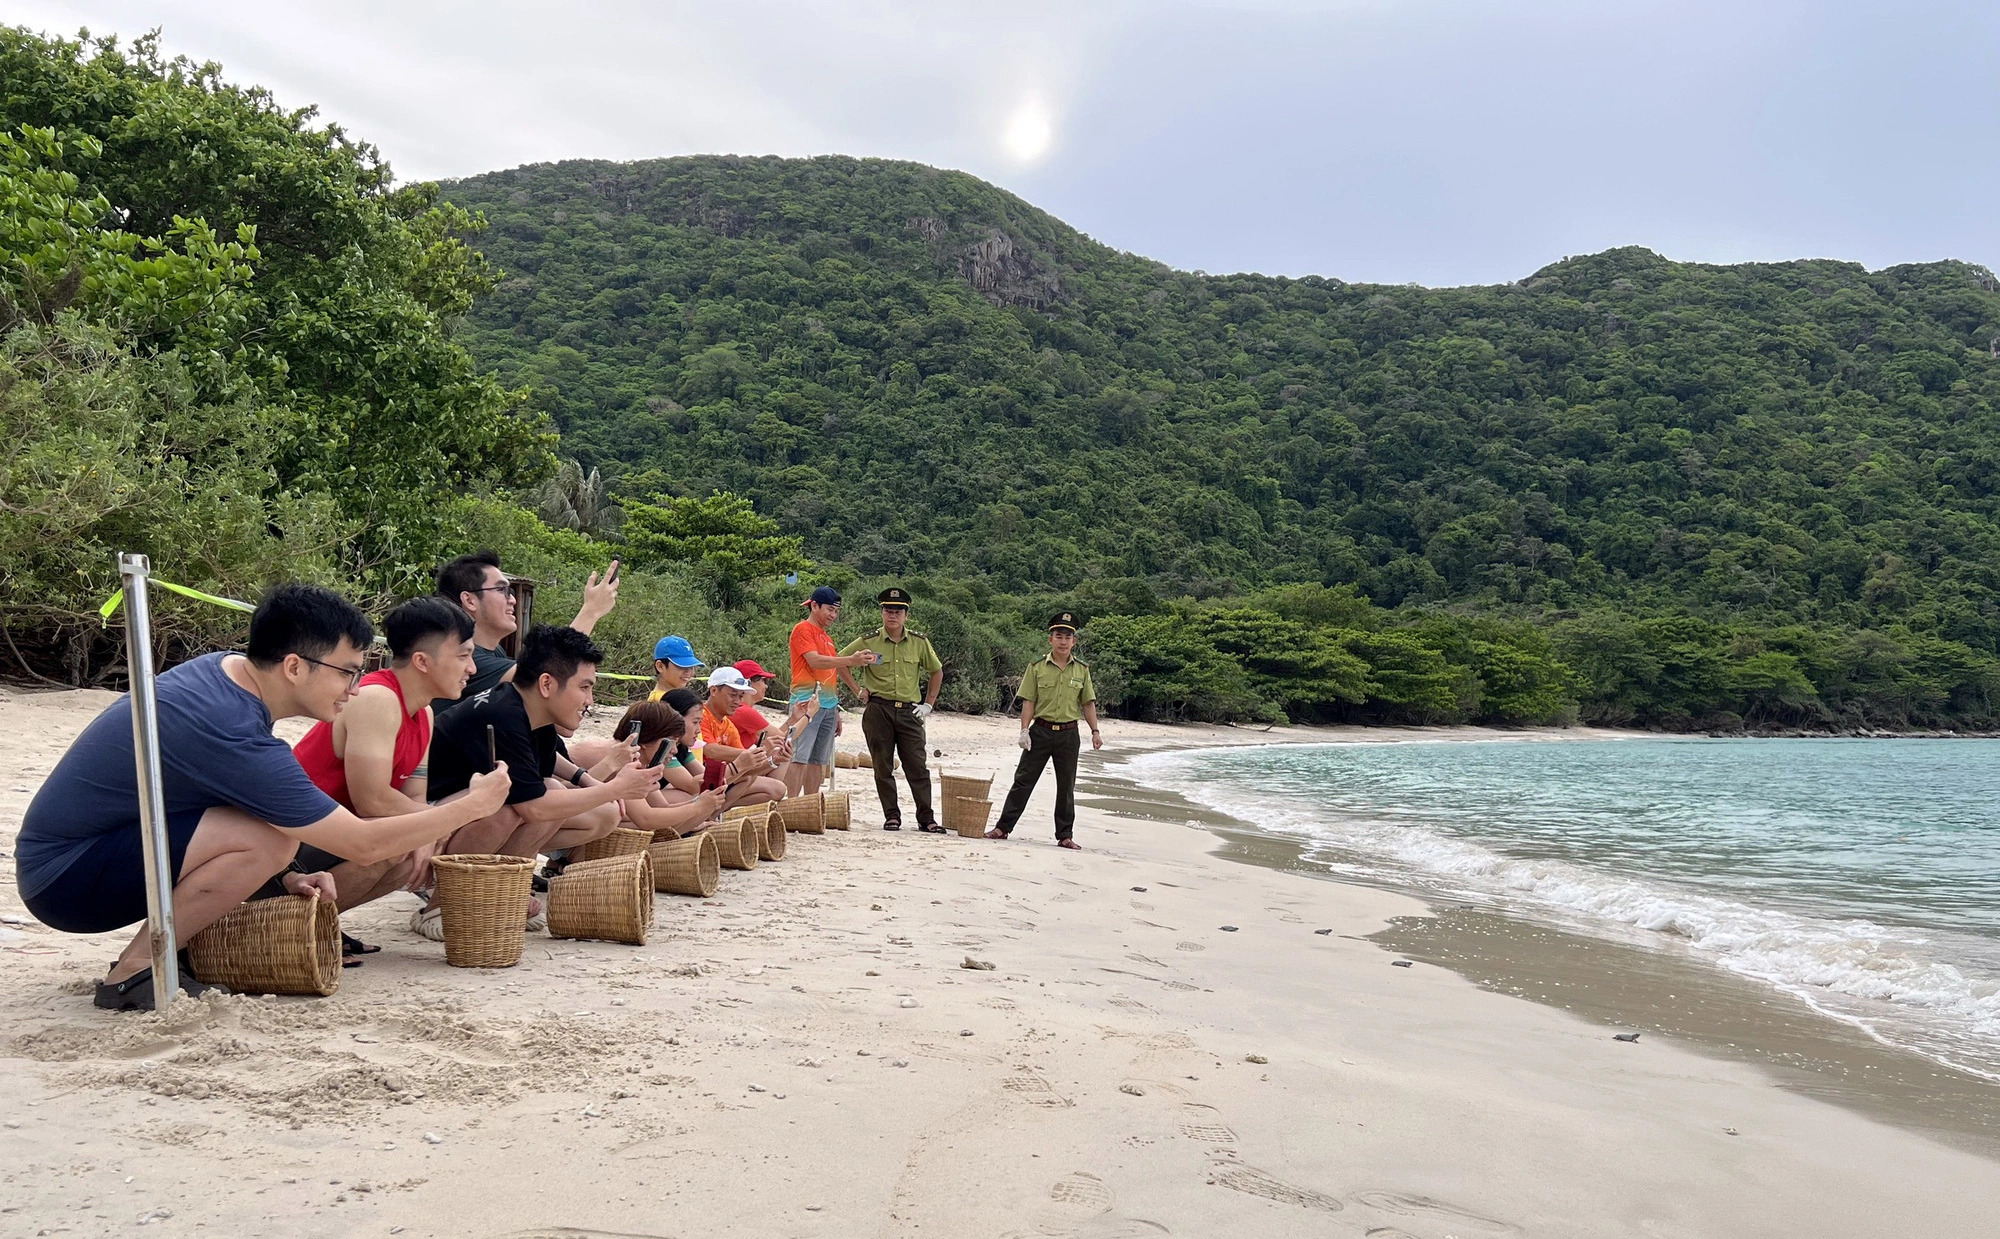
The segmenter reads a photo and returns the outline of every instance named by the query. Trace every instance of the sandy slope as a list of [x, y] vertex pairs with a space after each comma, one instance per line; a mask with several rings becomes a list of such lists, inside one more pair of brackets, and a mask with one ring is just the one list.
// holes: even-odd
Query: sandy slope
[[[1437, 968], [1400, 968], [1357, 936], [1416, 906], [1400, 897], [1216, 861], [1205, 831], [1085, 814], [1080, 855], [1048, 847], [1046, 786], [1015, 843], [883, 834], [863, 771], [852, 834], [793, 838], [790, 859], [726, 878], [715, 902], [661, 897], [654, 940], [645, 948], [534, 939], [520, 968], [492, 973], [456, 970], [401, 928], [411, 900], [400, 896], [350, 918], [354, 932], [386, 945], [329, 1000], [231, 998], [181, 1006], [168, 1018], [94, 1012], [85, 995], [113, 952], [110, 939], [75, 939], [12, 924], [0, 952], [0, 1235], [121, 1233], [150, 1215], [147, 1233], [463, 1236], [1283, 1236], [1818, 1236], [1987, 1233], [2000, 1192], [2000, 1166], [1778, 1089], [1752, 1070], [1647, 1040], [1635, 1047], [1557, 1011], [1485, 992]], [[0, 696], [0, 847], [9, 850], [27, 794], [105, 695]], [[1010, 770], [1012, 728], [1006, 721], [944, 718], [932, 732], [950, 770]], [[1112, 724], [1114, 748], [1267, 736]], [[0, 891], [0, 912], [19, 918], [11, 880]]]

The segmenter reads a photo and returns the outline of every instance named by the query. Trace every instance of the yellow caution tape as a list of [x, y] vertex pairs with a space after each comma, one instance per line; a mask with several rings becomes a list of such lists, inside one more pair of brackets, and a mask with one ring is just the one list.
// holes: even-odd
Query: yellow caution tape
[[[150, 583], [181, 595], [245, 613], [254, 613], [255, 607], [242, 601], [210, 594], [173, 583], [153, 576]], [[122, 587], [112, 594], [99, 609], [101, 625], [107, 626], [112, 615], [124, 601], [125, 592]]]
[[[256, 607], [243, 601], [210, 594], [155, 577], [148, 577], [149, 583], [190, 598], [246, 613], [254, 613]], [[108, 626], [111, 617], [124, 601], [125, 592], [121, 586], [99, 608], [101, 626]], [[599, 678], [651, 683], [656, 677], [648, 675], [634, 675], [599, 671]], [[384, 639], [378, 635], [375, 642], [380, 645]]]

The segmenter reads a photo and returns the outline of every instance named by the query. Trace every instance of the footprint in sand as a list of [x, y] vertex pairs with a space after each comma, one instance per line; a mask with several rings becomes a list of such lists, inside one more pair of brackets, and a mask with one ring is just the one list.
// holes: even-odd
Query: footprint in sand
[[1238, 1138], [1235, 1132], [1220, 1120], [1218, 1111], [1213, 1107], [1197, 1103], [1184, 1103], [1177, 1123], [1181, 1133], [1188, 1138], [1214, 1144], [1235, 1144]]
[[1014, 918], [1003, 918], [999, 918], [1002, 924], [1014, 929], [1024, 931], [1032, 931], [1037, 928], [1035, 923]]
[[1076, 1171], [1053, 1183], [1047, 1192], [1050, 1200], [1063, 1208], [1063, 1212], [1072, 1217], [1090, 1217], [1110, 1210], [1114, 1202], [1113, 1194], [1098, 1177], [1087, 1172]]
[[1128, 953], [1126, 957], [1130, 961], [1145, 963], [1155, 967], [1164, 968], [1168, 967], [1165, 961], [1141, 954], [1133, 953]]
[[1364, 1232], [1364, 1239], [1419, 1239], [1414, 1235], [1397, 1227], [1380, 1227], [1370, 1229]]
[[1045, 1078], [1031, 1068], [1022, 1067], [1017, 1069], [1002, 1081], [1003, 1087], [1022, 1096], [1030, 1104], [1051, 1108], [1068, 1108], [1074, 1103], [1057, 1093]]
[[1149, 912], [1154, 910], [1154, 905], [1141, 901], [1130, 901], [1130, 906], [1135, 910]]
[[1198, 952], [1206, 950], [1202, 943], [1184, 941], [1176, 944], [1178, 950], [1186, 952]]
[[1211, 1181], [1220, 1186], [1283, 1203], [1329, 1212], [1339, 1212], [1344, 1207], [1338, 1199], [1320, 1192], [1286, 1183], [1257, 1168], [1232, 1161], [1219, 1161], [1212, 1165]]
[[1358, 1203], [1390, 1213], [1408, 1217], [1431, 1218], [1460, 1226], [1476, 1227], [1497, 1234], [1517, 1233], [1521, 1228], [1513, 1224], [1483, 1215], [1448, 1202], [1425, 1196], [1380, 1190], [1358, 1192], [1352, 1198]]

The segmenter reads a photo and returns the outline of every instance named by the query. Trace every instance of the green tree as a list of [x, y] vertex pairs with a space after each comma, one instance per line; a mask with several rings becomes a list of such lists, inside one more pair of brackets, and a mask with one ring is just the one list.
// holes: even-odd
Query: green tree
[[693, 564], [719, 606], [730, 607], [741, 602], [746, 584], [807, 567], [799, 538], [781, 535], [777, 522], [757, 514], [747, 498], [718, 491], [704, 498], [659, 496], [657, 502], [626, 501], [625, 541], [637, 563], [660, 565]]

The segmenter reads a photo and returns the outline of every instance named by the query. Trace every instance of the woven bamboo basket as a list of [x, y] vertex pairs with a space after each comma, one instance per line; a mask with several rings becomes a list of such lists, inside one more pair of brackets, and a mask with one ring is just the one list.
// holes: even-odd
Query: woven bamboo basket
[[525, 928], [535, 861], [531, 858], [486, 854], [453, 854], [432, 858], [442, 916], [446, 959], [451, 966], [491, 968], [510, 967], [518, 963], [525, 944]]
[[688, 837], [654, 844], [650, 847], [655, 891], [704, 897], [713, 895], [719, 883], [720, 863], [717, 843], [706, 830]]
[[823, 793], [816, 793], [810, 796], [791, 797], [775, 802], [772, 808], [772, 820], [781, 823], [788, 832], [796, 833], [821, 834], [825, 831]]
[[653, 837], [650, 831], [619, 827], [607, 836], [570, 850], [569, 859], [571, 863], [586, 862], [614, 857], [644, 853], [650, 845]]
[[836, 751], [834, 765], [839, 769], [856, 769], [865, 768], [872, 769], [872, 754], [867, 751], [852, 752], [848, 751]]
[[826, 830], [846, 831], [850, 829], [851, 821], [850, 792], [827, 792], [822, 794], [823, 804], [823, 821]]
[[761, 818], [751, 819], [756, 822], [761, 833], [759, 859], [765, 862], [774, 862], [783, 860], [786, 854], [786, 830], [782, 821], [769, 811], [769, 806], [763, 806], [766, 810]]
[[652, 860], [647, 851], [572, 863], [550, 882], [547, 907], [549, 932], [552, 937], [597, 939], [644, 946], [654, 915], [654, 882]]
[[945, 801], [944, 824], [947, 829], [967, 838], [983, 837], [987, 830], [992, 808], [991, 800], [965, 797], [953, 797]]
[[993, 776], [976, 777], [940, 773], [941, 794], [944, 804], [949, 806], [954, 798], [965, 798], [982, 800], [989, 799]]
[[337, 990], [341, 976], [341, 951], [338, 910], [334, 902], [309, 896], [284, 896], [251, 902], [222, 917], [192, 939], [187, 953], [196, 979], [244, 993], [328, 996]]
[[736, 870], [751, 870], [756, 868], [759, 858], [759, 842], [763, 833], [761, 825], [753, 818], [725, 819], [704, 832], [715, 840], [720, 868]]

